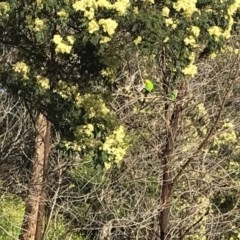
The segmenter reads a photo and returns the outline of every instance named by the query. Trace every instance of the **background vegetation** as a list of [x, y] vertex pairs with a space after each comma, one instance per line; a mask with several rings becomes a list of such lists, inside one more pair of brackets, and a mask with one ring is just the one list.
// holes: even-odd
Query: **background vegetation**
[[98, 240], [105, 239], [121, 240], [134, 239], [164, 240], [171, 239], [224, 239], [235, 240], [240, 239], [240, 186], [239, 103], [240, 95], [239, 27], [240, 1], [201, 0], [195, 1], [186, 0], [166, 1], [149, 0], [141, 1], [118, 0], [114, 1], [102, 0], [77, 1], [67, 0], [56, 1], [52, 0], [22, 1], [0, 1], [0, 85], [0, 239], [42, 240], [51, 239]]

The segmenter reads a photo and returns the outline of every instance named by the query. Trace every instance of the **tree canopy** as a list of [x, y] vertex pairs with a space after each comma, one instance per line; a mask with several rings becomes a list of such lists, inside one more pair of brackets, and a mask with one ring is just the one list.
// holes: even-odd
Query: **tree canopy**
[[[0, 2], [0, 83], [3, 90], [22, 100], [31, 117], [37, 112], [43, 114], [53, 127], [52, 133], [58, 136], [56, 151], [67, 152], [64, 160], [69, 161], [72, 155], [81, 167], [66, 169], [66, 181], [72, 181], [72, 190], [82, 195], [96, 193], [93, 199], [102, 203], [111, 202], [117, 217], [129, 216], [129, 206], [133, 209], [138, 197], [119, 194], [114, 185], [118, 174], [123, 174], [126, 169], [130, 168], [126, 180], [139, 176], [152, 183], [146, 184], [144, 189], [148, 192], [142, 208], [150, 204], [158, 209], [150, 223], [153, 235], [163, 240], [176, 236], [180, 239], [188, 235], [195, 226], [184, 220], [185, 225], [177, 234], [170, 219], [173, 214], [174, 222], [190, 214], [196, 223], [206, 220], [206, 224], [194, 234], [190, 235], [189, 239], [200, 238], [209, 230], [210, 214], [215, 214], [213, 204], [217, 205], [221, 209], [228, 209], [224, 201], [236, 203], [230, 196], [237, 183], [238, 174], [227, 172], [231, 168], [236, 169], [238, 154], [238, 132], [236, 128], [237, 115], [230, 98], [237, 99], [239, 48], [238, 44], [240, 16], [240, 0], [234, 0], [110, 0], [48, 0], [26, 1], [9, 0]], [[218, 178], [210, 174], [207, 168], [212, 169], [222, 177], [226, 173], [233, 183], [230, 193], [224, 191], [224, 198], [217, 190], [212, 192], [207, 186]], [[116, 207], [112, 195], [107, 200], [98, 196], [99, 192], [93, 186], [103, 179], [102, 191], [109, 191], [124, 199], [120, 208]], [[85, 209], [89, 208], [91, 213], [102, 208], [87, 198], [80, 208]], [[138, 194], [143, 187], [133, 182], [131, 186]], [[193, 201], [201, 206], [203, 216], [199, 209], [194, 213]], [[137, 234], [134, 229], [129, 231], [129, 236], [137, 239]], [[125, 188], [131, 191], [124, 181], [120, 182], [118, 188]], [[218, 157], [222, 160], [216, 165], [209, 159]], [[139, 172], [132, 164], [143, 166], [144, 170]], [[140, 231], [143, 236], [138, 239], [144, 239], [144, 235], [149, 236], [146, 229]], [[184, 194], [186, 186], [187, 180], [192, 188]], [[99, 221], [110, 221], [105, 214]], [[65, 218], [72, 218], [72, 214], [66, 214]], [[136, 222], [141, 221], [141, 217], [135, 217]], [[232, 160], [223, 161], [229, 155]], [[89, 185], [85, 193], [84, 184]], [[116, 170], [116, 177], [110, 174]], [[124, 211], [124, 200], [127, 206]], [[151, 181], [144, 171], [150, 175]], [[196, 188], [200, 184], [200, 191]]]

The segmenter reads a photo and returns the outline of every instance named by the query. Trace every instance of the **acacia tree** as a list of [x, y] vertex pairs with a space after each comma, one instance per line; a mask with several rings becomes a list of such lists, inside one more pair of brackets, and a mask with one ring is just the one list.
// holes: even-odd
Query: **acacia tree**
[[[2, 36], [0, 40], [3, 54], [7, 53], [1, 62], [1, 74], [2, 84], [16, 95], [20, 95], [30, 106], [43, 114], [62, 133], [64, 147], [78, 152], [82, 158], [92, 159], [96, 164], [100, 164], [108, 168], [114, 163], [119, 164], [127, 149], [124, 127], [115, 127], [116, 122], [111, 112], [104, 101], [112, 98], [108, 96], [112, 89], [118, 87], [120, 74], [124, 64], [129, 62], [136, 52], [141, 56], [153, 56], [154, 62], [158, 72], [157, 81], [162, 85], [161, 98], [164, 102], [165, 142], [158, 150], [158, 157], [162, 165], [162, 177], [158, 235], [161, 239], [165, 239], [169, 236], [168, 231], [170, 199], [173, 193], [173, 187], [194, 158], [189, 156], [174, 176], [172, 167], [177, 142], [181, 139], [181, 125], [184, 113], [183, 104], [189, 93], [188, 88], [188, 78], [197, 74], [196, 62], [210, 55], [219, 54], [238, 22], [239, 1], [188, 1], [184, 0], [160, 2], [162, 1], [134, 1], [120, 0], [112, 2], [108, 1], [54, 1], [18, 2], [13, 0], [9, 2], [1, 2], [1, 26]], [[222, 106], [215, 120], [214, 125], [207, 130], [196, 149], [196, 153], [203, 149], [214, 133], [222, 111]], [[137, 85], [141, 85], [141, 76], [135, 81]], [[32, 239], [37, 233], [32, 230]], [[9, 52], [15, 52], [9, 58]]]

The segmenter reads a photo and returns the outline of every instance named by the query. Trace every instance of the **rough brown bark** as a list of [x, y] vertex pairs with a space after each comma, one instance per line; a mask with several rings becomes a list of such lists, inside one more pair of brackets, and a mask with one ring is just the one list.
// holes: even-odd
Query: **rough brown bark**
[[47, 141], [46, 141], [48, 134], [48, 122], [46, 118], [43, 114], [39, 113], [36, 120], [35, 125], [36, 134], [35, 141], [35, 152], [32, 160], [32, 164], [31, 175], [29, 184], [28, 195], [26, 202], [25, 214], [23, 219], [22, 228], [21, 232], [19, 236], [19, 240], [35, 240], [36, 235], [38, 226], [38, 220], [39, 212], [42, 200], [43, 193], [44, 177], [44, 169], [46, 158], [48, 155], [48, 149], [46, 145]]
[[[176, 102], [172, 103], [166, 102], [165, 109], [165, 115], [167, 138], [166, 143], [164, 148], [160, 157], [162, 166], [162, 178], [161, 201], [161, 210], [159, 216], [159, 221], [160, 231], [159, 235], [161, 240], [165, 240], [168, 239], [169, 212], [173, 185], [173, 181], [171, 165], [173, 161], [174, 150], [178, 137], [181, 132], [181, 128], [182, 110], [183, 112], [182, 105], [182, 100], [186, 93], [186, 87], [184, 82], [181, 82], [178, 87], [179, 93]], [[165, 83], [165, 95], [169, 94], [169, 91], [167, 83]]]
[[47, 121], [47, 125], [46, 134], [44, 140], [44, 157], [43, 176], [43, 182], [41, 195], [40, 199], [37, 224], [36, 232], [35, 236], [35, 240], [40, 240], [42, 239], [43, 225], [43, 220], [45, 216], [46, 200], [47, 183], [48, 181], [47, 179], [48, 163], [50, 148], [51, 129], [51, 125], [50, 121]]

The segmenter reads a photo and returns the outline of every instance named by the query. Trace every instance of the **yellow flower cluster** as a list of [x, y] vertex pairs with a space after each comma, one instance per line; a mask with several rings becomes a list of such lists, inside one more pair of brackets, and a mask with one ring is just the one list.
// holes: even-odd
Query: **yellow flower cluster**
[[142, 37], [140, 36], [139, 36], [133, 41], [135, 45], [139, 45], [142, 41]]
[[72, 47], [75, 41], [75, 38], [72, 36], [71, 35], [67, 36], [67, 41], [64, 41], [62, 37], [58, 34], [54, 35], [54, 36], [52, 40], [56, 45], [55, 51], [58, 53], [66, 53], [70, 54], [70, 53], [72, 49]]
[[183, 69], [182, 72], [184, 75], [188, 75], [192, 77], [194, 77], [197, 73], [197, 66], [195, 64], [191, 63]]
[[101, 72], [101, 76], [111, 78], [114, 74], [113, 70], [110, 68], [104, 68], [106, 69], [102, 69]]
[[[94, 130], [95, 126], [90, 123], [83, 125], [77, 126], [74, 131], [75, 141], [64, 141], [63, 143], [66, 148], [71, 149], [79, 152], [84, 151], [90, 160], [94, 155], [94, 151], [93, 149], [97, 148], [102, 151], [106, 152], [108, 156], [108, 160], [104, 164], [105, 168], [107, 169], [111, 167], [113, 163], [119, 164], [125, 155], [129, 146], [126, 140], [126, 135], [124, 127], [120, 126], [107, 136], [104, 142], [99, 141], [94, 138]], [[101, 124], [97, 124], [101, 129], [106, 128]]]
[[88, 137], [93, 137], [94, 126], [92, 124], [88, 124], [86, 125], [82, 125], [77, 127], [74, 134], [78, 139], [80, 135], [80, 138], [83, 138], [83, 136]]
[[177, 0], [177, 2], [173, 3], [173, 7], [176, 11], [180, 12], [182, 9], [186, 17], [191, 17], [194, 12], [198, 12], [198, 9], [196, 7], [197, 0]]
[[120, 16], [126, 14], [127, 10], [130, 6], [130, 1], [128, 0], [118, 0], [114, 3], [111, 3], [111, 1], [105, 0], [87, 0], [89, 1], [83, 0], [77, 0], [79, 1], [75, 1], [72, 6], [75, 11], [83, 11], [81, 12], [89, 11], [89, 9], [91, 9], [96, 10], [100, 8], [104, 8], [110, 10], [115, 10]]
[[36, 76], [37, 82], [41, 88], [44, 88], [42, 89], [46, 90], [50, 88], [49, 79], [45, 77], [40, 76], [42, 75], [38, 75]]
[[107, 107], [103, 100], [100, 96], [92, 94], [86, 94], [82, 95], [78, 94], [76, 97], [76, 106], [79, 107], [84, 107], [87, 113], [89, 118], [99, 117], [103, 117], [107, 115], [110, 111]]
[[[118, 25], [118, 23], [114, 20], [110, 18], [106, 19], [100, 19], [98, 22], [94, 19], [91, 20], [88, 24], [88, 32], [91, 34], [99, 30], [101, 25], [101, 28], [102, 26], [104, 32], [108, 34], [109, 36], [113, 35]], [[102, 36], [101, 43], [105, 43], [111, 40], [110, 39], [110, 38], [106, 36]]]
[[29, 66], [24, 62], [22, 61], [20, 61], [16, 63], [13, 66], [13, 70], [17, 73], [21, 74], [22, 75], [24, 79], [26, 79], [29, 77], [27, 76], [30, 70]]
[[189, 45], [193, 47], [196, 47], [197, 46], [195, 37], [192, 35], [189, 36], [184, 39], [184, 41], [185, 45]]
[[228, 25], [226, 29], [223, 34], [223, 36], [227, 39], [229, 39], [231, 36], [231, 32], [234, 22], [233, 16], [239, 9], [240, 11], [240, 0], [236, 0], [229, 6], [228, 11], [228, 16], [225, 16], [225, 18], [229, 20], [228, 23]]
[[215, 26], [213, 26], [208, 29], [209, 34], [215, 38], [216, 40], [220, 40], [219, 39], [223, 34], [223, 29], [221, 27]]
[[80, 152], [81, 151], [84, 149], [83, 145], [79, 144], [80, 143], [76, 140], [72, 140], [74, 141], [62, 141], [62, 144], [66, 147], [64, 148], [70, 149], [74, 151]]
[[216, 41], [219, 41], [220, 37], [222, 37], [226, 39], [229, 39], [231, 36], [231, 32], [234, 22], [233, 16], [240, 8], [240, 2], [239, 0], [235, 0], [228, 8], [227, 10], [227, 14], [225, 17], [225, 18], [228, 22], [228, 24], [225, 30], [218, 26], [213, 26], [208, 29], [209, 34], [214, 37]]
[[240, 10], [240, 1], [238, 0], [236, 0], [229, 6], [228, 11], [229, 16], [233, 16], [236, 12], [239, 8]]
[[76, 85], [72, 85], [68, 84], [65, 82], [61, 80], [58, 83], [57, 88], [52, 91], [58, 94], [64, 99], [69, 99], [74, 97], [79, 91], [77, 86]]
[[89, 154], [91, 150], [90, 149], [97, 147], [96, 143], [97, 143], [95, 139], [94, 138], [94, 125], [90, 123], [89, 123], [85, 125], [80, 125], [75, 128], [74, 131], [75, 140], [71, 141], [65, 141], [64, 143], [65, 147], [66, 147], [73, 150], [74, 151], [80, 151], [88, 149], [87, 150]]
[[101, 36], [100, 44], [101, 43], [103, 44], [108, 42], [112, 39], [110, 37], [114, 34], [116, 29], [118, 25], [117, 21], [111, 18], [101, 19], [96, 19], [97, 11], [101, 10], [102, 9], [108, 10], [112, 10], [117, 12], [119, 16], [125, 15], [127, 12], [127, 10], [130, 6], [130, 1], [128, 0], [118, 0], [114, 3], [108, 0], [79, 0], [74, 2], [72, 6], [75, 11], [79, 11], [83, 12], [85, 18], [88, 19], [88, 32], [91, 34], [98, 31], [102, 28], [104, 32], [108, 34], [108, 36]]
[[40, 9], [42, 9], [43, 8], [44, 0], [36, 0], [37, 7]]
[[94, 8], [91, 7], [89, 10], [85, 10], [84, 13], [84, 17], [85, 17], [90, 20], [92, 20], [94, 18], [95, 14]]
[[61, 9], [61, 10], [57, 12], [57, 15], [61, 18], [66, 19], [68, 17], [68, 13], [63, 9]]
[[195, 37], [198, 37], [200, 33], [200, 28], [196, 26], [192, 26], [190, 29], [190, 30]]
[[100, 19], [99, 22], [99, 26], [100, 24], [103, 28], [103, 31], [107, 33], [108, 33], [109, 36], [113, 35], [118, 25], [116, 21], [111, 19], [112, 18], [108, 18], [106, 19]]
[[166, 26], [168, 27], [169, 25], [172, 29], [176, 29], [177, 25], [177, 21], [175, 21], [171, 18], [166, 18], [165, 21]]
[[33, 29], [37, 32], [38, 32], [44, 29], [44, 21], [42, 19], [36, 18], [34, 21], [34, 28]]
[[83, 107], [86, 111], [88, 115], [89, 118], [98, 117], [105, 117], [108, 113], [109, 115], [110, 111], [105, 104], [103, 99], [99, 95], [91, 94], [87, 93], [82, 95], [83, 94], [79, 93], [79, 89], [77, 85], [70, 85], [65, 82], [61, 80], [58, 83], [57, 88], [53, 90], [55, 93], [59, 94], [62, 98], [67, 99], [73, 99], [77, 108], [81, 108]]
[[193, 52], [191, 52], [188, 57], [188, 58], [190, 61], [189, 65], [185, 67], [182, 71], [182, 72], [184, 75], [188, 75], [192, 77], [194, 77], [197, 73], [197, 66], [194, 64], [195, 60], [195, 53]]
[[103, 44], [108, 42], [112, 39], [106, 36], [102, 36], [100, 42], [102, 44]]
[[99, 30], [100, 29], [99, 25], [95, 19], [91, 20], [88, 24], [88, 32], [91, 34]]
[[126, 136], [125, 130], [123, 126], [119, 126], [114, 132], [107, 137], [102, 147], [102, 150], [106, 152], [110, 155], [110, 162], [112, 161], [118, 164], [119, 164], [125, 155], [127, 151], [128, 147], [125, 140]]
[[7, 14], [10, 10], [10, 4], [7, 2], [0, 2], [0, 16], [2, 17], [6, 17], [9, 15]]
[[162, 16], [167, 17], [169, 17], [170, 9], [167, 7], [163, 7], [162, 12]]
[[115, 9], [121, 17], [122, 14], [123, 15], [125, 15], [127, 10], [130, 6], [130, 4], [129, 0], [120, 0], [116, 1], [113, 5], [113, 9]]

